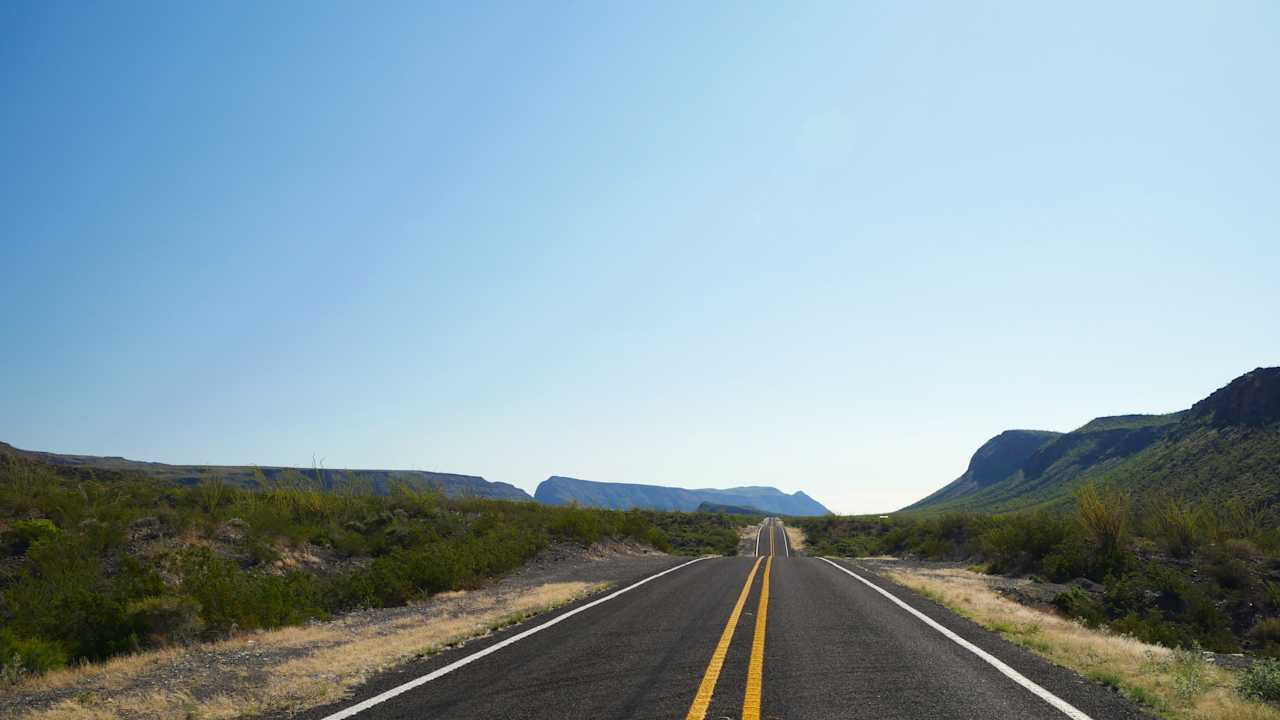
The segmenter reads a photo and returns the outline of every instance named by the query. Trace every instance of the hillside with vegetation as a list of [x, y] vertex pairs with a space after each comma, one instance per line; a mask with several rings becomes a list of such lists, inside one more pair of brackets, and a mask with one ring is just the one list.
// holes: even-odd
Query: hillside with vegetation
[[[1072, 504], [1075, 491], [1091, 482], [1122, 487], [1138, 495], [1165, 495], [1182, 499], [1221, 502], [1236, 500], [1248, 506], [1274, 506], [1280, 499], [1280, 380], [1280, 368], [1259, 368], [1236, 379], [1186, 411], [1162, 415], [1129, 415], [1097, 418], [1074, 431], [1049, 437], [1002, 478], [985, 484], [969, 479], [970, 473], [902, 511], [931, 514], [950, 512], [1004, 512], [1039, 508], [1063, 510]], [[1006, 432], [984, 445], [971, 461], [971, 469], [991, 446], [1005, 444]]]
[[1057, 432], [1033, 430], [1007, 430], [983, 444], [974, 454], [964, 474], [928, 497], [904, 509], [909, 510], [949, 503], [977, 494], [993, 484], [1011, 476], [1037, 450], [1062, 434]]
[[803, 516], [824, 515], [831, 511], [801, 491], [788, 495], [775, 488], [757, 486], [722, 489], [689, 489], [652, 485], [590, 481], [558, 476], [553, 476], [539, 484], [533, 497], [539, 502], [556, 505], [576, 504], [589, 507], [620, 509], [641, 508], [669, 511], [695, 511], [704, 502], [720, 505], [750, 508], [776, 515]]
[[752, 520], [732, 515], [603, 510], [448, 495], [404, 482], [392, 482], [382, 494], [370, 494], [370, 483], [355, 478], [348, 484], [320, 482], [301, 474], [261, 478], [252, 490], [212, 476], [190, 486], [137, 472], [47, 463], [31, 454], [0, 448], [0, 684], [75, 662], [99, 660], [140, 649], [222, 638], [241, 631], [287, 626], [363, 608], [397, 606], [444, 591], [474, 588], [521, 565], [555, 543], [591, 544], [611, 537], [679, 554], [735, 554], [739, 527]]
[[526, 492], [508, 483], [492, 482], [478, 476], [450, 473], [410, 470], [300, 468], [269, 466], [230, 466], [180, 465], [130, 460], [126, 458], [52, 453], [17, 449], [0, 442], [0, 451], [59, 467], [121, 473], [135, 473], [158, 479], [186, 485], [196, 485], [212, 478], [231, 485], [252, 489], [266, 487], [274, 483], [297, 483], [301, 478], [321, 488], [348, 488], [360, 484], [368, 494], [387, 495], [394, 486], [404, 485], [423, 490], [436, 490], [449, 497], [473, 497], [510, 500], [533, 500]]
[[908, 514], [885, 517], [828, 517], [791, 520], [804, 530], [809, 554], [855, 557], [893, 556], [920, 560], [962, 562], [991, 574], [1031, 578], [1032, 584], [1020, 599], [1035, 605], [1045, 605], [1086, 624], [1171, 647], [1280, 657], [1280, 528], [1273, 509], [1247, 505], [1239, 501], [1192, 503], [1168, 497], [1137, 497], [1116, 487], [1102, 488], [1089, 484], [1077, 491], [1069, 512], [1027, 511], [1002, 515], [955, 513], [927, 516]]

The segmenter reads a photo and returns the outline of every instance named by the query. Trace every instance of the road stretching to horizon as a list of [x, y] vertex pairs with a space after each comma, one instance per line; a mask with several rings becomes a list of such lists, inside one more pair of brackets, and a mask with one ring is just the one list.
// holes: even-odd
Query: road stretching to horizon
[[760, 527], [753, 556], [673, 560], [670, 568], [439, 655], [373, 680], [345, 702], [301, 714], [309, 720], [374, 720], [587, 718], [772, 719], [813, 720], [827, 718], [909, 719], [1068, 718], [1079, 720], [1147, 717], [1118, 695], [1033, 655], [850, 562], [806, 557], [792, 549], [781, 521], [770, 517]]

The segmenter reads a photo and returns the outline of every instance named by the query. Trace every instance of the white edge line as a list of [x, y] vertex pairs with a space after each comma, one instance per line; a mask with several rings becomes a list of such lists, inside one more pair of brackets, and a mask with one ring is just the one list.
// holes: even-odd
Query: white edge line
[[979, 647], [973, 644], [887, 591], [857, 574], [827, 558], [819, 558], [841, 571], [851, 576], [881, 594], [931, 627], [977, 656], [1011, 679], [1055, 708], [1074, 720], [1092, 720], [1089, 716], [1020, 673], [1005, 663]]
[[762, 528], [758, 531], [755, 549], [755, 556], [760, 557], [760, 543], [761, 535], [763, 532], [764, 527], [764, 523], [762, 523]]
[[555, 625], [569, 618], [621, 595], [665, 575], [707, 558], [699, 557], [645, 578], [633, 584], [566, 612], [544, 623], [528, 629], [433, 671], [327, 716], [321, 720], [344, 720], [415, 688], [454, 671], [516, 642]]
[[784, 557], [789, 558], [789, 540], [786, 531], [785, 525], [779, 521], [779, 527], [782, 532], [783, 537], [784, 553]]

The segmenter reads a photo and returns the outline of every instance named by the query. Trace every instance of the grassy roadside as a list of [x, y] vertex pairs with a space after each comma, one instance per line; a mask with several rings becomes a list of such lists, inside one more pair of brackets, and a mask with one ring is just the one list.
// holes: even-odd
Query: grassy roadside
[[[55, 671], [12, 688], [17, 692], [76, 688], [75, 695], [51, 707], [19, 714], [15, 720], [103, 720], [125, 718], [164, 720], [225, 720], [282, 712], [294, 712], [336, 701], [378, 672], [525, 620], [607, 588], [605, 583], [564, 582], [547, 584], [505, 598], [484, 590], [450, 593], [435, 599], [426, 614], [407, 614], [388, 623], [347, 624], [342, 621], [251, 633], [210, 646], [175, 647], [118, 657], [99, 664]], [[266, 654], [269, 658], [250, 673], [231, 668], [235, 681], [216, 691], [160, 688], [139, 681], [144, 675], [164, 675], [165, 669], [205, 666], [210, 673], [228, 673], [227, 667], [209, 658], [230, 658], [247, 653]]]
[[1274, 507], [1248, 507], [1236, 501], [1207, 506], [1166, 497], [1133, 497], [1119, 488], [1089, 485], [1079, 491], [1075, 505], [1057, 513], [1027, 512], [1004, 515], [954, 514], [931, 516], [901, 514], [885, 517], [830, 516], [792, 519], [805, 530], [812, 554], [855, 557], [888, 556], [984, 564], [989, 573], [1038, 579], [1075, 586], [1053, 601], [1063, 614], [1162, 646], [1280, 658], [1280, 528]]
[[238, 634], [300, 625], [366, 609], [400, 607], [451, 591], [473, 590], [517, 568], [554, 543], [587, 546], [612, 537], [679, 554], [734, 554], [740, 519], [722, 514], [607, 510], [459, 497], [393, 484], [388, 495], [370, 495], [357, 477], [336, 486], [296, 472], [270, 480], [260, 476], [256, 489], [237, 487], [211, 476], [197, 486], [184, 486], [134, 473], [59, 467], [0, 451], [0, 689], [55, 670], [151, 650], [232, 639]]
[[1240, 675], [1206, 662], [1200, 653], [1154, 645], [1021, 605], [994, 592], [982, 575], [968, 570], [901, 568], [884, 571], [885, 576], [1063, 667], [1109, 686], [1163, 718], [1174, 720], [1280, 720], [1279, 708], [1239, 696]]

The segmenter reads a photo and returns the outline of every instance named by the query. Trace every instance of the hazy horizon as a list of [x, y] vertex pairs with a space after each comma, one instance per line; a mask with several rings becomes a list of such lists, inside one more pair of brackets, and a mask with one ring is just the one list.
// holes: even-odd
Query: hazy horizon
[[1007, 428], [1069, 431], [1100, 415], [1180, 411], [1252, 368], [1280, 364], [1280, 231], [1279, 4], [1233, 3], [815, 5], [804, 8], [735, 4], [429, 8], [401, 2], [353, 11], [301, 3], [95, 6], [17, 2], [0, 7], [0, 162], [0, 259], [6, 271], [0, 290], [0, 440], [22, 448], [184, 464], [243, 464], [418, 469], [474, 474], [532, 491], [548, 475], [696, 488], [765, 485], [806, 493], [840, 513], [896, 511], [958, 477], [979, 445]]

